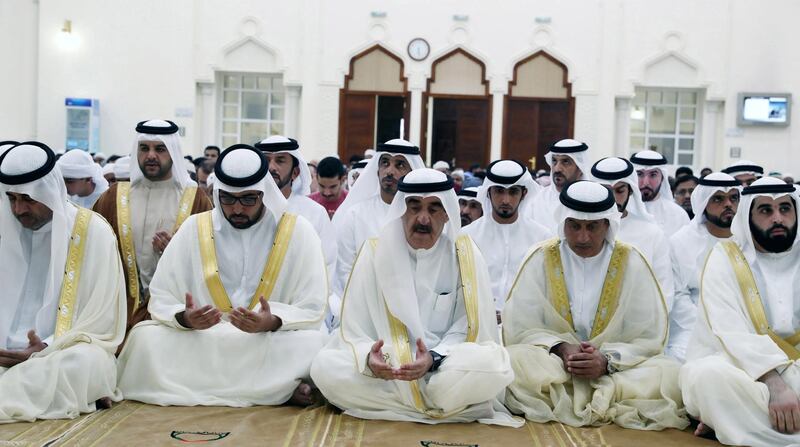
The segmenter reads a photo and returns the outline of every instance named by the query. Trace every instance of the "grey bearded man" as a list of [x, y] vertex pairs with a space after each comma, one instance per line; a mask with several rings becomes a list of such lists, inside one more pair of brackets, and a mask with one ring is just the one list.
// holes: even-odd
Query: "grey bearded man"
[[478, 421], [486, 423], [520, 426], [522, 421], [511, 417], [496, 398], [513, 378], [506, 351], [499, 343], [488, 271], [477, 248], [468, 236], [457, 236], [460, 227], [458, 202], [450, 180], [440, 171], [423, 168], [409, 173], [401, 181], [378, 238], [368, 240], [360, 250], [344, 296], [341, 327], [313, 362], [312, 379], [329, 401], [355, 417], [429, 423]]

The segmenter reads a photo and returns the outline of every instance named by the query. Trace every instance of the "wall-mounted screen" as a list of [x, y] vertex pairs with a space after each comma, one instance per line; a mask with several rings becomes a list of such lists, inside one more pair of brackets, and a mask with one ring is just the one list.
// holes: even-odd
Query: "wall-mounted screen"
[[753, 93], [740, 93], [738, 96], [738, 125], [743, 126], [788, 126], [790, 121], [791, 103], [791, 94]]

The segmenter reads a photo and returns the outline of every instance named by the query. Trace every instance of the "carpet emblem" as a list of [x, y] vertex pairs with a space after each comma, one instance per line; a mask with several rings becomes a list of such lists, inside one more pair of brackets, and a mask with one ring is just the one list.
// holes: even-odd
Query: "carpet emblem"
[[201, 432], [179, 431], [172, 431], [170, 437], [177, 440], [187, 443], [201, 443], [217, 441], [225, 438], [230, 435], [230, 432]]
[[479, 444], [473, 444], [453, 443], [437, 441], [420, 441], [421, 446], [426, 447], [479, 447]]

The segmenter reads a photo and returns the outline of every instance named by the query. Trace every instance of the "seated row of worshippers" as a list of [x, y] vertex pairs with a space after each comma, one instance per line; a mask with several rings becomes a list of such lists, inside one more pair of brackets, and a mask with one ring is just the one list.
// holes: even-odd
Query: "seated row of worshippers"
[[[424, 167], [417, 147], [400, 139], [380, 145], [334, 218], [333, 262], [323, 236], [308, 212], [298, 142], [275, 135], [254, 145], [238, 144], [225, 149], [216, 160], [213, 203], [172, 160], [182, 159], [175, 123], [155, 119], [137, 124], [129, 182], [118, 182], [99, 197], [92, 211], [70, 202], [54, 152], [42, 142], [9, 143], [0, 146], [0, 347], [0, 423], [75, 417], [126, 399], [164, 406], [232, 406], [310, 404], [320, 395], [347, 414], [360, 418], [431, 423], [476, 421], [520, 428], [525, 419], [537, 422], [556, 421], [573, 426], [615, 425], [638, 430], [685, 429], [695, 417], [698, 435], [713, 430], [721, 442], [738, 445], [784, 445], [800, 442], [800, 384], [797, 288], [800, 250], [796, 246], [798, 192], [780, 179], [762, 178], [745, 187], [725, 172], [706, 175], [691, 196], [696, 218], [681, 226], [676, 215], [687, 216], [665, 193], [664, 157], [648, 150], [627, 159], [612, 157], [587, 165], [587, 145], [570, 139], [553, 144], [546, 158], [553, 171], [553, 184], [540, 191], [522, 164], [502, 159], [489, 165], [485, 182], [474, 194], [488, 213], [463, 228], [459, 200], [447, 175]], [[653, 175], [651, 200], [643, 202], [636, 175]], [[670, 252], [685, 260], [670, 264]]]

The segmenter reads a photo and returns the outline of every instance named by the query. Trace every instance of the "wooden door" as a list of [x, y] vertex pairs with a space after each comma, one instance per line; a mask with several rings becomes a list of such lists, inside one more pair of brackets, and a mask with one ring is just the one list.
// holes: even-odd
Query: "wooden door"
[[486, 166], [488, 162], [488, 156], [490, 140], [489, 99], [439, 98], [433, 98], [432, 161], [445, 160], [456, 166], [467, 167], [476, 163]]
[[549, 146], [558, 140], [571, 137], [570, 114], [570, 105], [568, 100], [544, 100], [513, 98], [508, 98], [506, 108], [505, 130], [504, 134], [505, 148], [504, 158], [515, 159], [530, 167], [532, 158], [536, 160], [535, 169], [547, 168], [544, 158]]
[[376, 97], [374, 94], [360, 94], [342, 93], [341, 98], [339, 143], [341, 160], [346, 164], [352, 155], [363, 155], [364, 150], [374, 146]]

